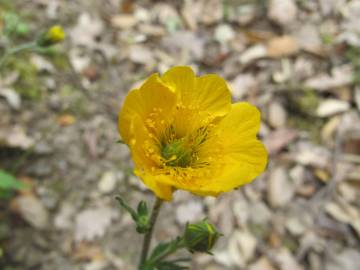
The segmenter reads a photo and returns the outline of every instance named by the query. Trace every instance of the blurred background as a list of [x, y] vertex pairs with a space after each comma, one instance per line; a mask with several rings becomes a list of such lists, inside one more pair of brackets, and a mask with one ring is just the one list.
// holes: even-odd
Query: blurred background
[[[5, 27], [5, 19], [11, 16], [17, 23], [11, 39], [14, 45], [29, 41], [54, 24], [62, 25], [66, 33], [65, 41], [45, 52], [24, 52], [10, 58], [0, 72], [0, 270], [135, 270], [142, 238], [135, 232], [131, 217], [117, 206], [114, 196], [120, 193], [132, 206], [142, 199], [152, 202], [153, 196], [132, 173], [132, 166], [127, 147], [118, 143], [117, 114], [127, 92], [153, 72], [163, 72], [173, 65], [191, 65], [198, 74], [216, 73], [224, 77], [231, 87], [234, 101], [245, 100], [255, 104], [262, 112], [262, 126], [260, 135], [270, 154], [268, 169], [251, 184], [216, 198], [200, 198], [178, 190], [172, 203], [165, 204], [155, 232], [155, 241], [165, 240], [181, 232], [186, 222], [194, 222], [208, 216], [224, 235], [215, 246], [214, 255], [194, 255], [191, 270], [239, 269], [262, 270], [360, 270], [360, 119], [360, 1], [332, 0], [185, 0], [181, 1], [119, 0], [0, 0], [1, 30]], [[9, 44], [8, 37], [0, 36], [0, 56]], [[28, 189], [17, 190], [22, 182]]]

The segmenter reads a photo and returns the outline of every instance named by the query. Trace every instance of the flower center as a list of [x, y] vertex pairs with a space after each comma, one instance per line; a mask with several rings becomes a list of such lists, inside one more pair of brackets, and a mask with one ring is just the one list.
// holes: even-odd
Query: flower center
[[187, 167], [191, 164], [192, 150], [189, 146], [184, 138], [180, 138], [182, 139], [177, 139], [170, 143], [161, 146], [161, 154], [164, 159], [165, 159], [165, 163], [167, 166], [176, 167]]
[[164, 160], [165, 166], [176, 167], [180, 167], [184, 168], [197, 166], [199, 162], [198, 153], [201, 146], [205, 141], [207, 136], [207, 128], [205, 127], [200, 128], [193, 133], [180, 138], [177, 137], [174, 127], [170, 126], [167, 130], [166, 135], [163, 139], [160, 148], [161, 155]]

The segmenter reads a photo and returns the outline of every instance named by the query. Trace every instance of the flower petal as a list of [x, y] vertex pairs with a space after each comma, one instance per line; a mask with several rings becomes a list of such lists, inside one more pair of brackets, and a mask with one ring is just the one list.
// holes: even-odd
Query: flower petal
[[[166, 200], [171, 200], [172, 196], [172, 188], [170, 185], [164, 184], [156, 180], [156, 177], [152, 176], [150, 172], [152, 167], [156, 166], [156, 160], [152, 159], [146, 151], [149, 150], [146, 148], [154, 144], [151, 137], [149, 137], [149, 133], [142, 123], [140, 116], [136, 115], [132, 123], [135, 131], [134, 136], [129, 145], [131, 150], [132, 158], [135, 164], [136, 169], [134, 171], [137, 176], [143, 181], [145, 185], [155, 193], [157, 197]], [[156, 148], [153, 148], [155, 157], [158, 153]]]
[[195, 88], [196, 90], [193, 94], [193, 98], [196, 103], [200, 104], [201, 108], [212, 114], [216, 116], [222, 116], [226, 114], [230, 111], [231, 107], [231, 94], [227, 84], [225, 80], [215, 74], [209, 74], [196, 78], [196, 83]]
[[195, 108], [197, 108], [202, 111], [215, 117], [224, 115], [230, 111], [231, 103], [231, 96], [230, 91], [225, 81], [220, 77], [214, 74], [205, 75], [200, 77], [196, 77], [192, 69], [186, 66], [177, 66], [179, 67], [174, 67], [169, 70], [162, 76], [162, 80], [168, 85], [176, 90], [181, 97], [182, 104]]
[[218, 128], [218, 138], [221, 138], [222, 151], [221, 160], [217, 161], [221, 164], [213, 179], [203, 180], [209, 183], [202, 188], [204, 193], [208, 192], [208, 194], [225, 192], [250, 182], [265, 170], [267, 162], [268, 154], [263, 144], [255, 138], [260, 126], [260, 112], [256, 107], [244, 102], [232, 104], [232, 111], [220, 121]]
[[153, 191], [158, 198], [168, 201], [172, 201], [172, 195], [173, 189], [170, 185], [164, 184], [156, 180], [156, 177], [150, 174], [146, 173], [140, 173], [137, 171], [135, 171], [135, 174], [141, 178], [146, 186]]
[[134, 134], [133, 133], [132, 122], [135, 115], [139, 115], [144, 122], [144, 123], [151, 112], [155, 109], [161, 109], [161, 115], [158, 116], [158, 119], [165, 119], [169, 117], [176, 103], [176, 95], [174, 91], [168, 87], [162, 82], [157, 74], [152, 74], [143, 84], [140, 88], [130, 91], [125, 100], [119, 115], [118, 126], [120, 134], [126, 143], [129, 144], [131, 138]]
[[218, 180], [211, 181], [211, 186], [207, 187], [211, 190], [224, 192], [240, 186], [249, 182], [263, 172], [267, 163], [268, 154], [263, 144], [255, 137], [260, 127], [260, 111], [254, 106], [245, 102], [241, 102], [232, 105], [232, 110], [219, 124], [219, 135], [222, 139], [223, 151], [223, 162], [224, 166], [221, 173], [217, 176]]

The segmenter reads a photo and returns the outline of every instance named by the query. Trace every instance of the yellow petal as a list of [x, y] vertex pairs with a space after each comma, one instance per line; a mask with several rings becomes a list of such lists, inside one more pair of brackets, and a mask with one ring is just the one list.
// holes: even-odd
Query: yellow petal
[[220, 77], [214, 74], [205, 75], [200, 77], [196, 77], [192, 69], [186, 66], [177, 66], [179, 67], [174, 67], [169, 70], [162, 76], [162, 80], [171, 87], [176, 90], [180, 96], [182, 103], [186, 106], [192, 107], [204, 112], [211, 114], [213, 116], [222, 116], [229, 112], [231, 104], [231, 96], [230, 91], [225, 81]]
[[146, 173], [141, 173], [135, 170], [135, 174], [139, 176], [147, 187], [154, 192], [157, 197], [163, 200], [170, 201], [172, 200], [172, 196], [173, 188], [169, 185], [161, 183], [161, 182], [156, 180], [156, 177], [150, 174]]
[[260, 126], [260, 112], [256, 107], [244, 102], [232, 104], [232, 110], [219, 124], [219, 136], [222, 140], [223, 152], [222, 162], [224, 166], [214, 179], [210, 181], [206, 189], [216, 192], [224, 192], [240, 186], [251, 181], [265, 170], [267, 162], [268, 154], [263, 144], [255, 138]]
[[149, 77], [139, 89], [130, 91], [125, 100], [119, 115], [118, 125], [120, 134], [125, 142], [129, 145], [130, 139], [134, 136], [133, 132], [132, 123], [135, 115], [140, 116], [144, 123], [151, 112], [155, 109], [161, 109], [160, 115], [156, 118], [160, 121], [170, 117], [172, 111], [176, 103], [176, 95], [174, 91], [168, 87], [162, 82], [157, 74], [154, 74]]
[[222, 116], [226, 114], [230, 111], [231, 107], [231, 96], [230, 91], [227, 85], [226, 81], [217, 75], [213, 74], [209, 74], [196, 78], [196, 84], [194, 93], [192, 98], [205, 110], [210, 113], [217, 116]]
[[148, 132], [142, 123], [140, 116], [136, 116], [132, 122], [134, 130], [134, 137], [131, 141], [129, 145], [135, 166], [135, 173], [144, 183], [144, 184], [156, 194], [156, 196], [164, 200], [171, 200], [172, 196], [172, 188], [170, 185], [164, 184], [158, 181], [155, 177], [151, 175], [151, 169], [157, 165], [155, 159], [152, 159], [146, 152], [148, 146], [153, 148], [155, 156], [159, 154], [154, 142], [152, 142]]

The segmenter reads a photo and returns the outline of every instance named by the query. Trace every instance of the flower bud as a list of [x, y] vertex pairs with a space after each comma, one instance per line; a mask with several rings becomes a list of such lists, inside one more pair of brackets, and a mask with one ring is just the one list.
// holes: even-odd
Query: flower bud
[[42, 34], [41, 34], [37, 41], [37, 44], [42, 47], [46, 47], [51, 46], [62, 41], [65, 37], [65, 33], [62, 27], [57, 25], [55, 25], [48, 29], [49, 30]]
[[184, 236], [184, 241], [187, 249], [191, 252], [204, 252], [209, 253], [215, 244], [217, 240], [221, 235], [221, 233], [217, 232], [215, 227], [206, 220], [193, 224], [187, 224], [185, 229]]

